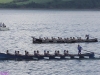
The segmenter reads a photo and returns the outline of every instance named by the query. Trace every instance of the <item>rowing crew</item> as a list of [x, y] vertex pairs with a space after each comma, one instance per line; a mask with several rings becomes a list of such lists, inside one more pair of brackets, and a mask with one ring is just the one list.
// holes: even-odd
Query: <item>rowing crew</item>
[[[34, 51], [34, 55], [30, 55], [28, 51], [25, 51], [25, 56], [55, 56], [53, 55], [58, 56], [63, 56], [63, 54], [59, 54], [61, 53], [59, 51], [55, 51], [55, 53], [53, 54], [49, 54], [49, 51], [44, 51], [44, 55], [39, 53], [38, 49], [37, 51]], [[67, 50], [64, 50], [64, 55], [68, 55], [68, 51], [69, 50], [65, 51]], [[20, 52], [19, 51], [15, 51], [15, 55], [22, 55], [18, 53]], [[8, 51], [7, 49], [6, 54], [12, 54], [8, 52], [10, 51], [9, 50]]]
[[[52, 37], [51, 38], [50, 40], [48, 37], [44, 37], [44, 38], [39, 37], [39, 40], [43, 40], [47, 41], [51, 40], [54, 41], [58, 41], [71, 40], [76, 40], [75, 37], [65, 38], [64, 39], [60, 37], [56, 38]], [[77, 37], [77, 40], [81, 40], [81, 37]], [[35, 39], [34, 40], [35, 42]]]
[[[53, 41], [58, 41], [71, 40], [82, 40], [81, 37], [77, 37], [77, 39], [74, 38], [76, 37], [64, 38], [64, 39], [60, 37], [57, 38], [51, 37], [51, 39], [47, 38], [49, 37], [45, 37], [43, 38], [39, 37], [39, 40], [43, 40], [48, 41], [52, 40]], [[86, 40], [89, 40], [89, 35], [85, 35]], [[37, 38], [32, 37], [34, 38], [34, 40], [35, 42]]]
[[[62, 53], [61, 55], [59, 51], [55, 51], [55, 53], [53, 54], [49, 54], [49, 51], [45, 51], [44, 49], [44, 55], [43, 54], [39, 54], [39, 53], [38, 49], [37, 51], [34, 51], [34, 56], [54, 56], [54, 55], [57, 56], [63, 56]], [[64, 55], [68, 55], [68, 51], [69, 50], [65, 51], [67, 50], [64, 50]]]
[[[82, 48], [79, 44], [77, 48], [78, 50], [78, 55], [82, 53], [81, 52]], [[62, 53], [61, 55], [59, 51], [55, 51], [54, 55], [57, 56], [63, 56]], [[45, 52], [47, 51], [44, 51], [44, 55], [47, 56], [52, 56], [54, 54], [49, 54], [49, 51]], [[38, 51], [34, 51], [34, 56], [39, 56], [43, 54], [39, 54], [39, 51], [37, 50]], [[67, 51], [65, 50], [64, 50], [64, 55], [68, 55], [69, 51], [68, 53], [68, 49]], [[18, 53], [20, 52], [19, 51], [15, 51], [15, 55], [22, 55]], [[25, 55], [27, 56], [30, 55], [28, 51], [25, 51]], [[7, 49], [6, 54], [10, 54], [8, 50]]]

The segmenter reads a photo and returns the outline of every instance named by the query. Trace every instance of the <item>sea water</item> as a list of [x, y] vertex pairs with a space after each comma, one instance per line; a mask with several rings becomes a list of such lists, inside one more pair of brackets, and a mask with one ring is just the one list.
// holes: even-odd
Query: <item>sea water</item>
[[[0, 31], [0, 52], [5, 53], [8, 49], [10, 53], [14, 54], [15, 50], [18, 51], [20, 51], [20, 54], [24, 54], [25, 50], [26, 50], [31, 54], [35, 53], [34, 52], [34, 50], [39, 50], [40, 53], [43, 54], [44, 50], [50, 51], [51, 54], [54, 54], [55, 50], [59, 50], [62, 55], [63, 53], [63, 51], [66, 50], [73, 54], [77, 54], [77, 45], [79, 44], [81, 45], [83, 49], [82, 53], [86, 53], [87, 51], [94, 52], [96, 57], [99, 57], [100, 53], [100, 11], [84, 10], [33, 10], [35, 9], [29, 10], [25, 10], [19, 9], [21, 10], [7, 9], [1, 9], [0, 12], [0, 22], [5, 23], [7, 27], [11, 30], [7, 31]], [[100, 60], [44, 60], [28, 61], [24, 61], [6, 60], [0, 60], [0, 74], [3, 75], [81, 75], [99, 75], [100, 73]], [[74, 38], [80, 37], [83, 39], [85, 39], [85, 35], [88, 34], [90, 35], [90, 38], [98, 38], [98, 42], [94, 43], [77, 43], [69, 44], [65, 43], [61, 44], [33, 44], [32, 41], [32, 36], [39, 38], [40, 37], [44, 38], [45, 37], [51, 38], [52, 37], [60, 37], [64, 38], [71, 37], [76, 37]]]

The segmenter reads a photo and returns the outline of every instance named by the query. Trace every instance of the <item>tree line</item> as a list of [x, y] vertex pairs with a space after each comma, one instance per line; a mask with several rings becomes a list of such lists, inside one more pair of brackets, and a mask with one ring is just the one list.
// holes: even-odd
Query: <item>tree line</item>
[[[58, 0], [54, 0], [50, 2], [44, 3], [38, 3], [32, 2], [25, 4], [20, 5], [16, 4], [16, 0], [12, 1], [14, 2], [3, 4], [4, 3], [0, 4], [0, 8], [43, 8], [56, 9], [100, 9], [100, 0], [70, 0], [66, 1]], [[20, 1], [22, 2], [23, 0]]]

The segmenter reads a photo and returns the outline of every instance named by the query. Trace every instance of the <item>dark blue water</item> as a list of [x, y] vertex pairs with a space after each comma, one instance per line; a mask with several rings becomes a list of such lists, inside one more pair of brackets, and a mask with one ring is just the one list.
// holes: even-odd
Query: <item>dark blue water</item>
[[[39, 50], [41, 54], [42, 54], [44, 50], [49, 50], [51, 54], [53, 54], [55, 50], [59, 50], [61, 54], [62, 52], [63, 54], [63, 50], [69, 50], [69, 53], [77, 53], [77, 47], [78, 43], [70, 44], [32, 44], [32, 40], [31, 36], [40, 37], [50, 37], [48, 38], [55, 37], [81, 37], [84, 39], [86, 34], [89, 34], [91, 39], [95, 37], [99, 39], [100, 41], [100, 11], [79, 11], [59, 10], [0, 10], [0, 22], [4, 22], [10, 29], [9, 31], [0, 31], [0, 52], [1, 52], [5, 53], [7, 49], [8, 50], [12, 53], [16, 50], [20, 51], [21, 54], [24, 54], [25, 49], [26, 50], [30, 52], [30, 54], [33, 54], [34, 50]], [[95, 75], [99, 75], [100, 71], [100, 60], [58, 60], [40, 60], [38, 61], [0, 61], [0, 75], [2, 71], [3, 72], [8, 72], [9, 75], [52, 75]], [[100, 54], [100, 42], [96, 42], [98, 43], [80, 43], [80, 44], [83, 48], [85, 50], [93, 52]], [[82, 53], [85, 53], [87, 51], [82, 51]], [[96, 54], [95, 56], [98, 57], [100, 56]]]

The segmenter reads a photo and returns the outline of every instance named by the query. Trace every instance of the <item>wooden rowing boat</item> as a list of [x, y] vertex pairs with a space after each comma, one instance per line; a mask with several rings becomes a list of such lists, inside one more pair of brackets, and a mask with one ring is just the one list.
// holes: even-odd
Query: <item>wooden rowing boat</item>
[[6, 31], [11, 30], [7, 27], [0, 27], [0, 31]]
[[98, 42], [97, 38], [91, 39], [86, 40], [88, 39], [55, 39], [57, 38], [53, 39], [44, 39], [32, 37], [33, 39], [33, 43], [39, 43], [37, 44], [46, 43], [76, 43], [89, 42]]

